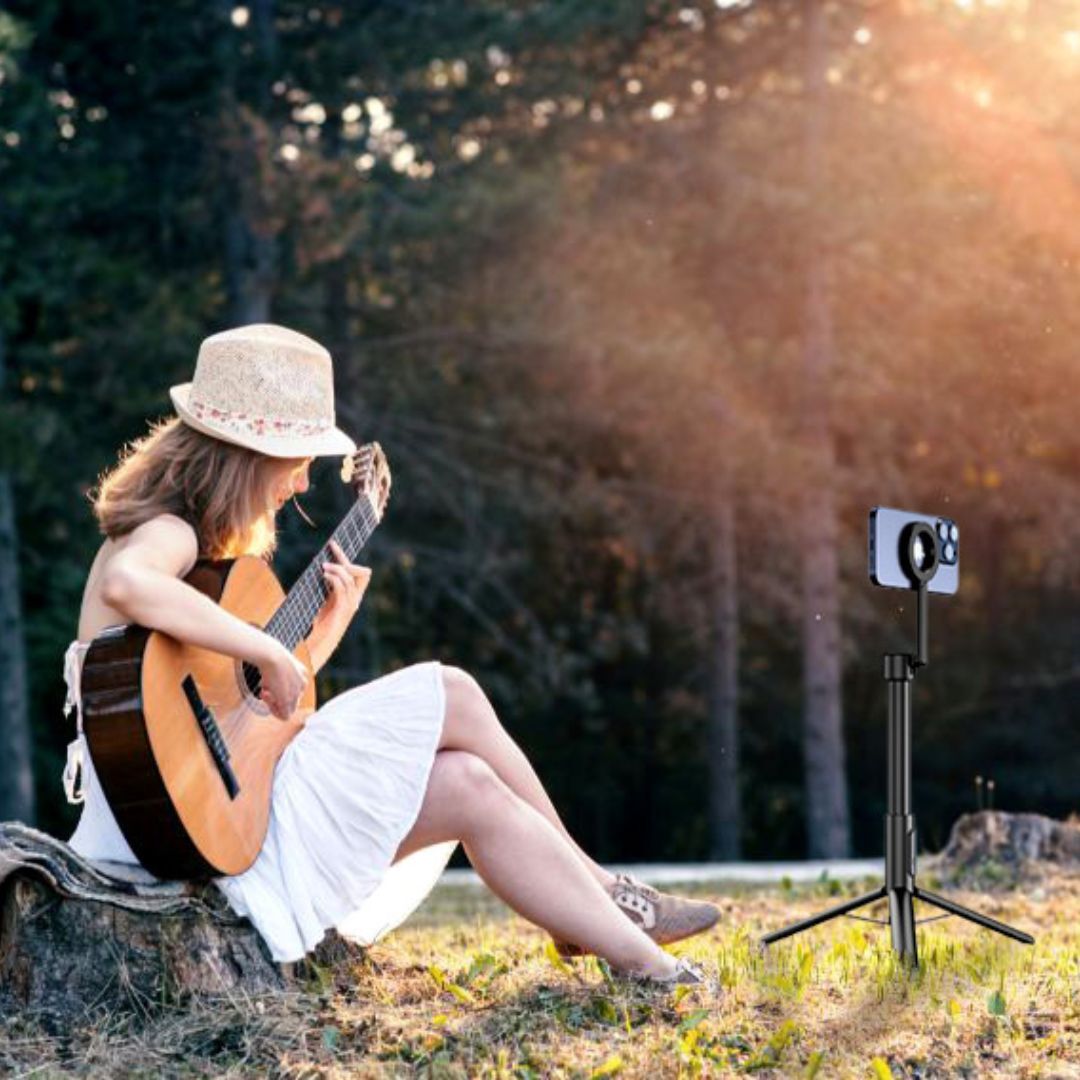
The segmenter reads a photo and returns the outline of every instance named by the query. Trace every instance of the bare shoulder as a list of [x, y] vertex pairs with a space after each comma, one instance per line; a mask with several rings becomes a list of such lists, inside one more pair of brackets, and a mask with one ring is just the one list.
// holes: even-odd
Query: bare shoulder
[[181, 578], [188, 574], [198, 558], [199, 547], [197, 534], [191, 524], [178, 516], [170, 513], [161, 513], [140, 524], [129, 535], [123, 550], [114, 557], [130, 565], [135, 564], [150, 567]]

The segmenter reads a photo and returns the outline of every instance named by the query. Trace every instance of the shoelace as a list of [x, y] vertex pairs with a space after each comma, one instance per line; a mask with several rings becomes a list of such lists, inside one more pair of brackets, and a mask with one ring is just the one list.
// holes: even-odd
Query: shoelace
[[659, 894], [654, 890], [626, 874], [618, 874], [611, 894], [614, 901], [628, 913], [632, 912], [644, 930], [650, 931], [657, 925], [657, 919]]
[[626, 873], [618, 873], [616, 879], [618, 884], [654, 903], [660, 901], [660, 895], [659, 891], [652, 887]]

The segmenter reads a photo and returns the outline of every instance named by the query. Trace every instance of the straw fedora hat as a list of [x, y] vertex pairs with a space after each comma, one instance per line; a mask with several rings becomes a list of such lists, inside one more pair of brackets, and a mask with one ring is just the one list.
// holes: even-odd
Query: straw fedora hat
[[301, 333], [275, 324], [251, 324], [211, 335], [201, 342], [192, 381], [170, 387], [170, 397], [181, 420], [202, 433], [278, 458], [352, 454], [357, 448], [354, 440], [336, 426], [331, 355], [322, 345]]

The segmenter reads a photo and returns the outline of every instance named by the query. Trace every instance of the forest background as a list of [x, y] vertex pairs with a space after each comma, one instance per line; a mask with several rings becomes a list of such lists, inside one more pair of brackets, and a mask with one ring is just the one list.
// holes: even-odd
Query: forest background
[[[171, 411], [167, 386], [190, 379], [200, 339], [229, 325], [270, 320], [310, 333], [333, 352], [339, 423], [359, 440], [381, 442], [395, 478], [387, 516], [360, 560], [375, 571], [359, 616], [320, 678], [320, 698], [430, 656], [472, 672], [535, 764], [573, 834], [602, 861], [877, 856], [883, 849], [885, 713], [881, 654], [913, 648], [914, 596], [869, 583], [866, 516], [878, 504], [955, 517], [961, 529], [960, 591], [931, 602], [931, 662], [915, 684], [914, 798], [923, 847], [935, 850], [992, 779], [996, 807], [1062, 816], [1080, 808], [1080, 358], [1080, 3], [1063, 0], [784, 0], [288, 3], [14, 0], [0, 8], [0, 817], [20, 818], [66, 838], [77, 820], [59, 781], [74, 718], [63, 718], [62, 661], [99, 537], [86, 495], [123, 446]], [[303, 503], [315, 529], [287, 507], [274, 569], [287, 586], [346, 512], [350, 493], [324, 458]]]

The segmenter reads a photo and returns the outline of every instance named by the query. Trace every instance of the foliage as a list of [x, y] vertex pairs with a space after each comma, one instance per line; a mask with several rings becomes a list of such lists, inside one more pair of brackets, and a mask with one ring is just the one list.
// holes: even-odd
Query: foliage
[[[60, 663], [97, 541], [84, 496], [120, 446], [168, 409], [167, 386], [190, 378], [198, 341], [229, 319], [229, 214], [241, 205], [251, 228], [277, 245], [272, 318], [324, 339], [334, 350], [340, 420], [349, 431], [382, 442], [395, 473], [394, 499], [366, 559], [376, 572], [362, 615], [323, 677], [322, 695], [431, 655], [475, 673], [583, 844], [605, 859], [701, 858], [709, 843], [705, 809], [713, 482], [719, 462], [732, 470], [738, 527], [744, 851], [758, 858], [802, 853], [798, 624], [803, 612], [792, 506], [809, 477], [799, 441], [802, 227], [813, 217], [827, 236], [836, 345], [830, 388], [844, 611], [845, 717], [856, 849], [879, 853], [885, 757], [879, 653], [910, 643], [913, 605], [865, 580], [865, 513], [877, 503], [951, 514], [964, 531], [960, 595], [932, 605], [932, 661], [917, 689], [916, 801], [924, 843], [937, 848], [979, 774], [995, 776], [1000, 805], [1062, 815], [1076, 806], [1071, 697], [1075, 682], [1078, 510], [1076, 223], [1069, 117], [1075, 110], [1076, 32], [1046, 5], [831, 2], [827, 187], [816, 203], [803, 188], [801, 5], [794, 3], [496, 3], [199, 5], [124, 5], [9, 3], [0, 23], [0, 314], [9, 371], [0, 429], [16, 489], [40, 787], [56, 794], [62, 747]], [[277, 570], [288, 581], [345, 510], [329, 464], [308, 498], [317, 536], [289, 517]], [[69, 809], [42, 798], [44, 828], [63, 831]], [[237, 179], [228, 164], [241, 150], [252, 167]]]

